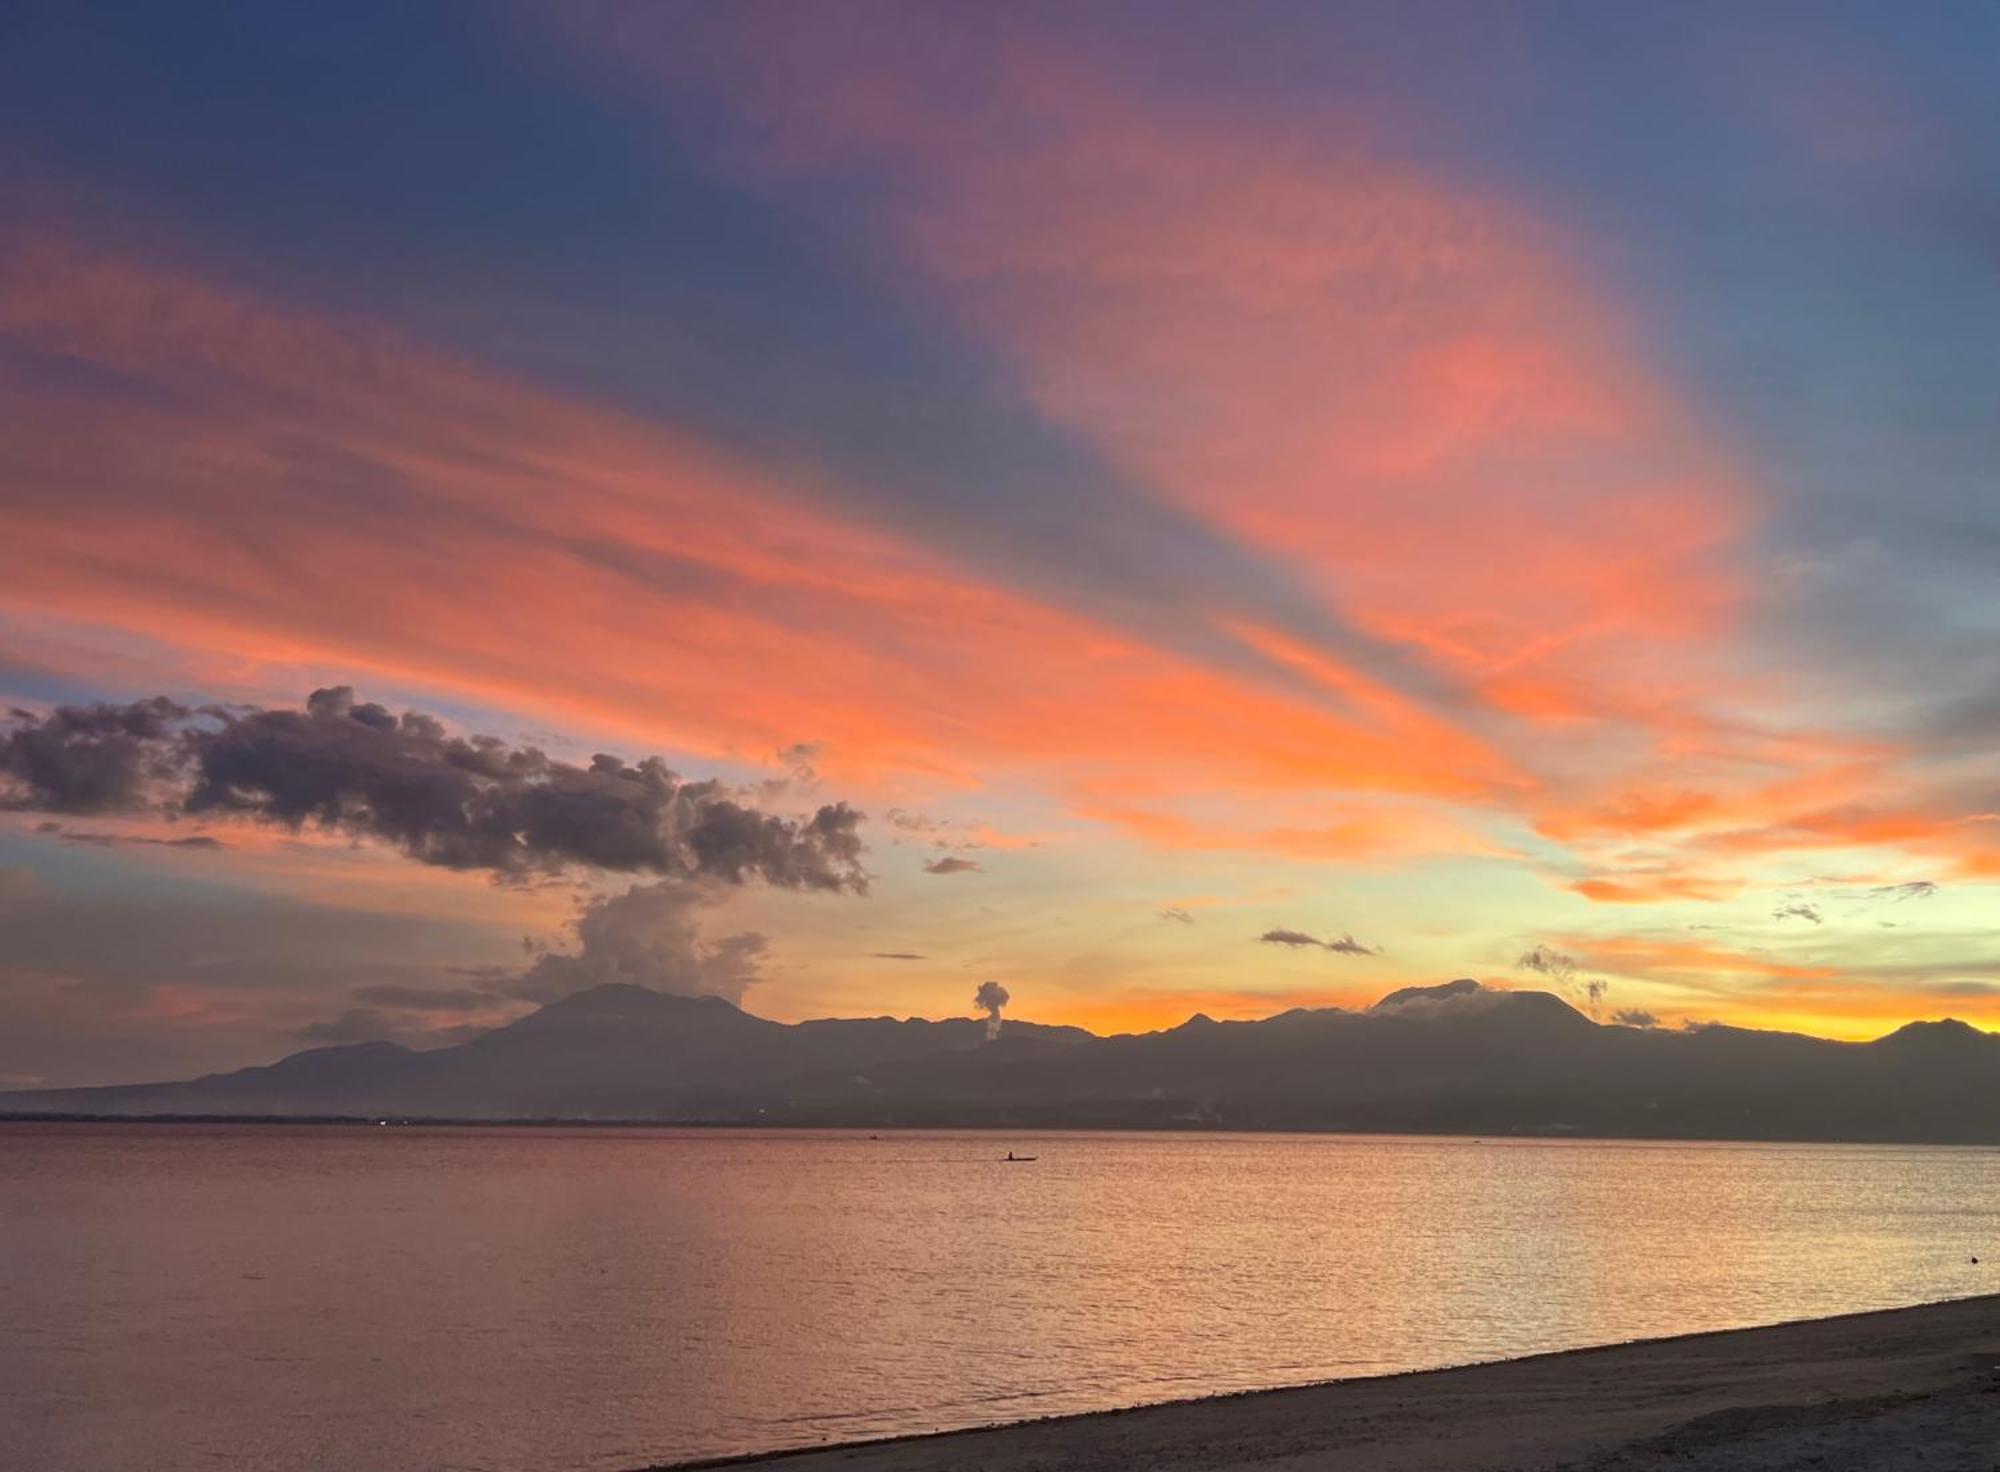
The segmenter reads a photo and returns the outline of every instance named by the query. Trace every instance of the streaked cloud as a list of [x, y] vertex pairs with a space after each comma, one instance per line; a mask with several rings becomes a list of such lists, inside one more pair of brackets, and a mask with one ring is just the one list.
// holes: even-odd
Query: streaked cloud
[[[525, 1007], [506, 987], [655, 971], [790, 1011], [934, 1007], [935, 967], [1006, 977], [1023, 1015], [1136, 1028], [1373, 1000], [1299, 975], [1367, 972], [1372, 988], [1517, 972], [1538, 951], [1568, 959], [1573, 994], [1634, 1018], [1766, 1023], [1858, 1035], [1943, 1009], [1992, 1020], [1986, 922], [2000, 881], [1990, 352], [2000, 324], [1992, 251], [1990, 85], [1964, 26], [1620, 10], [1588, 63], [1552, 17], [1523, 12], [1493, 48], [1385, 13], [866, 6], [809, 15], [749, 1], [721, 8], [530, 6], [509, 18], [341, 6], [315, 49], [193, 6], [170, 31], [46, 9], [0, 54], [8, 241], [0, 250], [0, 709], [0, 888], [11, 948], [0, 975], [0, 1074], [95, 1081], [257, 1060], [310, 1037], [433, 1040]], [[1291, 928], [1303, 916], [1367, 917], [1369, 943]]]
[[1356, 941], [1350, 934], [1344, 934], [1324, 939], [1299, 930], [1281, 927], [1268, 930], [1258, 937], [1260, 943], [1294, 949], [1311, 947], [1351, 956], [1377, 956], [1381, 951]]

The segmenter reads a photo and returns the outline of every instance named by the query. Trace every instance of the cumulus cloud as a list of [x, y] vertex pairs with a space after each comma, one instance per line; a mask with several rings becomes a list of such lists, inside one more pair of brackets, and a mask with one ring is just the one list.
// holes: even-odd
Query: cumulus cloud
[[982, 872], [982, 866], [979, 862], [954, 856], [946, 856], [927, 862], [923, 866], [924, 872], [936, 875], [948, 875], [971, 872]]
[[1380, 955], [1380, 950], [1359, 942], [1349, 934], [1323, 939], [1301, 931], [1285, 928], [1273, 928], [1259, 936], [1260, 943], [1278, 945], [1293, 948], [1314, 947], [1340, 954], [1363, 956]]
[[685, 781], [655, 756], [633, 764], [603, 753], [582, 767], [488, 736], [452, 737], [434, 717], [357, 701], [347, 686], [314, 691], [303, 709], [186, 708], [160, 697], [127, 705], [60, 707], [46, 715], [12, 710], [0, 748], [0, 804], [17, 809], [73, 814], [147, 811], [235, 816], [291, 828], [317, 827], [390, 843], [420, 862], [518, 879], [578, 868], [740, 883], [753, 878], [786, 888], [865, 892], [859, 813], [844, 803], [825, 804], [808, 818], [759, 811], [718, 781]]
[[742, 932], [711, 942], [703, 938], [697, 916], [713, 897], [700, 887], [659, 880], [591, 901], [576, 922], [577, 949], [573, 952], [544, 952], [524, 970], [494, 980], [506, 995], [543, 1003], [594, 986], [611, 983], [629, 983], [680, 995], [714, 995], [736, 1004], [757, 979], [769, 942], [758, 932]]
[[0, 740], [0, 808], [79, 815], [105, 814], [143, 809], [155, 784], [173, 779], [182, 763], [176, 735], [191, 711], [161, 696], [124, 705], [105, 704], [62, 706], [42, 716], [18, 708], [7, 711], [5, 740]]
[[1652, 1029], [1659, 1025], [1659, 1018], [1649, 1011], [1636, 1008], [1620, 1009], [1613, 1014], [1612, 1021], [1619, 1025], [1642, 1029]]

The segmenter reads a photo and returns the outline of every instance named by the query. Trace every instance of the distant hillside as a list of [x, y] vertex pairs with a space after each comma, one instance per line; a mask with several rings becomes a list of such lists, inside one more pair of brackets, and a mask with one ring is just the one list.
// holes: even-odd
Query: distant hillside
[[1666, 1032], [1597, 1024], [1549, 993], [1497, 991], [1466, 980], [1397, 991], [1366, 1011], [1296, 1009], [1256, 1022], [1217, 1022], [1199, 1015], [1166, 1032], [1111, 1037], [1011, 1020], [990, 1043], [981, 1020], [830, 1019], [785, 1025], [756, 1017], [716, 998], [686, 998], [621, 984], [585, 990], [474, 1040], [426, 1053], [383, 1042], [313, 1050], [264, 1066], [179, 1083], [0, 1094], [0, 1114], [389, 1116], [469, 1119], [617, 1119], [867, 1126], [1135, 1126], [2000, 1144], [2000, 1038], [1955, 1021], [1916, 1023], [1862, 1045], [1721, 1026]]

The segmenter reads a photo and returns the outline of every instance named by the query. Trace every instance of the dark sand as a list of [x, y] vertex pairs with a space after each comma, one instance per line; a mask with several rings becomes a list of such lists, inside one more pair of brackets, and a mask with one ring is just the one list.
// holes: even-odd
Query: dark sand
[[2000, 1295], [1922, 1307], [1561, 1353], [1474, 1367], [1350, 1381], [701, 1465], [800, 1472], [1056, 1472], [1060, 1469], [1327, 1472], [1769, 1472], [1814, 1468], [1822, 1472], [1996, 1472], [2000, 1467]]

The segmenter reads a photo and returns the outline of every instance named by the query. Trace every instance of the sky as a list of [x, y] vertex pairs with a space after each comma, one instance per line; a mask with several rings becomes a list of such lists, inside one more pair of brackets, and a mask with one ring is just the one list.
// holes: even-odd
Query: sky
[[1557, 990], [1609, 1022], [1769, 1026], [1858, 1039], [1945, 1014], [2000, 1028], [2000, 11], [1988, 5], [1039, 4], [63, 5], [26, 0], [0, 22], [0, 709], [0, 1087], [128, 1082], [261, 1063], [316, 1042], [448, 1043], [597, 980], [720, 993], [767, 1017], [969, 1014], [981, 980], [1007, 987], [1012, 1015], [1119, 1031], [1342, 1004], [1457, 975]]

